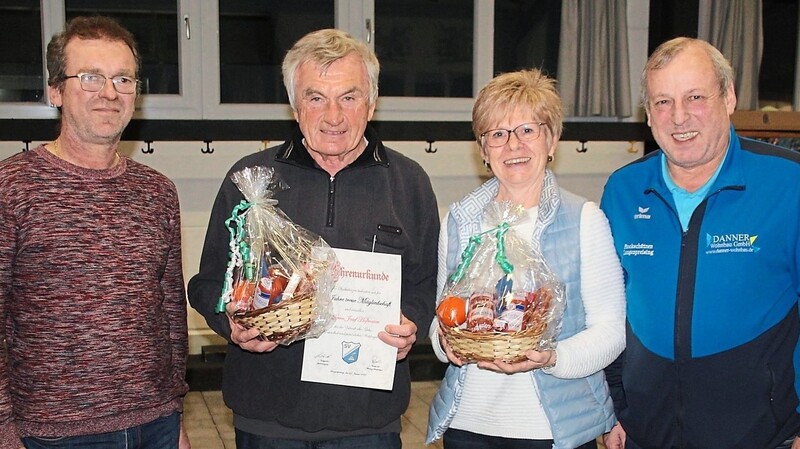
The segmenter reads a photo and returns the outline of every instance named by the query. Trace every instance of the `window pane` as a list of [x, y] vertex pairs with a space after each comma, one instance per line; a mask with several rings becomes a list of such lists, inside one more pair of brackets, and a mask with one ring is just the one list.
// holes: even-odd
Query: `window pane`
[[798, 0], [763, 0], [762, 7], [762, 13], [764, 45], [759, 77], [759, 108], [772, 107], [783, 110], [791, 110], [793, 101], [796, 64], [798, 23]]
[[66, 0], [65, 4], [67, 20], [80, 15], [104, 15], [113, 17], [135, 35], [142, 63], [140, 72], [141, 90], [142, 94], [180, 94], [179, 74], [180, 75], [178, 35], [178, 7], [177, 0], [138, 0], [134, 2], [127, 0]]
[[4, 0], [0, 6], [0, 42], [4, 43], [0, 47], [0, 102], [43, 102], [44, 93], [40, 7], [40, 0]]
[[298, 40], [310, 31], [334, 27], [334, 2], [326, 0], [272, 0], [268, 2], [261, 0], [220, 0], [219, 5], [220, 87], [221, 103], [289, 103], [282, 80], [281, 64], [287, 50]]
[[495, 0], [494, 53], [494, 73], [497, 74], [527, 68], [539, 68], [552, 77], [557, 77], [561, 8], [561, 2], [557, 0]]
[[381, 65], [381, 70], [379, 83], [381, 96], [416, 97], [472, 97], [473, 71], [473, 3], [462, 0], [375, 0], [375, 49]]

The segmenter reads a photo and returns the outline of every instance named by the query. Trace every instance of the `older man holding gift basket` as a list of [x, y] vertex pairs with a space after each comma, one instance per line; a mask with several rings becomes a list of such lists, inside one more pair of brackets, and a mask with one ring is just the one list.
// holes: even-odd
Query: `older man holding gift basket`
[[[274, 193], [278, 208], [297, 226], [320, 237], [333, 248], [362, 251], [366, 259], [372, 251], [402, 256], [401, 315], [376, 337], [397, 350], [393, 387], [389, 391], [301, 381], [301, 372], [308, 343], [305, 339], [284, 346], [263, 337], [258, 327], [243, 326], [234, 313], [233, 321], [215, 309], [223, 287], [229, 310], [251, 289], [262, 288], [282, 296], [276, 307], [286, 301], [295, 301], [303, 291], [303, 282], [294, 287], [290, 279], [296, 271], [313, 273], [305, 256], [281, 275], [282, 263], [265, 262], [260, 268], [251, 267], [253, 278], [265, 272], [258, 283], [248, 281], [247, 259], [253, 262], [252, 241], [231, 245], [231, 233], [239, 233], [238, 216], [232, 212], [245, 198], [237, 180], [225, 179], [214, 204], [198, 274], [189, 282], [189, 302], [204, 315], [210, 327], [229, 340], [223, 382], [224, 402], [233, 410], [237, 449], [316, 447], [380, 449], [400, 447], [400, 418], [410, 399], [410, 374], [406, 357], [416, 339], [424, 337], [433, 314], [435, 299], [436, 246], [439, 224], [436, 202], [428, 177], [417, 163], [385, 147], [368, 123], [376, 106], [379, 63], [367, 45], [338, 30], [329, 29], [313, 32], [300, 39], [288, 52], [283, 63], [284, 80], [299, 130], [283, 144], [246, 157], [233, 166], [229, 174], [240, 173], [241, 169], [263, 166], [273, 170], [290, 188]], [[246, 282], [228, 262], [228, 252], [239, 252]], [[296, 245], [275, 243], [276, 249], [295, 251]], [[245, 292], [239, 294], [233, 284], [239, 285]], [[246, 200], [252, 204], [256, 194]]]
[[495, 176], [460, 201], [451, 205], [440, 234], [437, 320], [432, 323], [430, 334], [438, 358], [451, 363], [431, 408], [428, 433], [429, 442], [442, 437], [445, 449], [482, 448], [595, 448], [595, 438], [609, 430], [615, 422], [612, 403], [602, 369], [624, 350], [624, 294], [622, 272], [615, 253], [607, 220], [597, 205], [559, 188], [547, 163], [552, 161], [562, 130], [562, 109], [554, 81], [534, 69], [499, 75], [481, 90], [473, 109], [473, 127], [484, 163]]

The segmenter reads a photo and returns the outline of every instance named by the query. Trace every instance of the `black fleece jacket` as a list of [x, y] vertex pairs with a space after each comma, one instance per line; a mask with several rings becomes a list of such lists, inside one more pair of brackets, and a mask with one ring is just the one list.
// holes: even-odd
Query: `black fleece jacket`
[[[382, 144], [373, 130], [368, 126], [366, 133], [369, 145], [358, 159], [332, 177], [316, 165], [303, 145], [300, 131], [282, 145], [244, 157], [232, 167], [222, 184], [213, 206], [198, 273], [189, 281], [188, 292], [191, 305], [201, 313], [214, 331], [229, 340], [230, 328], [226, 316], [214, 312], [221, 291], [228, 257], [229, 233], [224, 223], [243, 196], [230, 179], [231, 174], [245, 167], [261, 165], [273, 167], [290, 188], [277, 194], [278, 206], [295, 223], [323, 237], [332, 247], [366, 251], [370, 251], [375, 237], [375, 251], [402, 255], [402, 286], [401, 307], [403, 314], [417, 325], [417, 341], [424, 340], [434, 313], [439, 216], [435, 197], [428, 176], [417, 163]], [[237, 345], [229, 344], [224, 368], [223, 389], [224, 400], [237, 416], [277, 423], [283, 427], [298, 430], [299, 434], [328, 430], [362, 434], [369, 429], [379, 429], [397, 421], [408, 406], [410, 394], [410, 377], [407, 359], [397, 364], [392, 392], [300, 381], [304, 341], [286, 347], [280, 346], [270, 353], [258, 354], [241, 350]]]

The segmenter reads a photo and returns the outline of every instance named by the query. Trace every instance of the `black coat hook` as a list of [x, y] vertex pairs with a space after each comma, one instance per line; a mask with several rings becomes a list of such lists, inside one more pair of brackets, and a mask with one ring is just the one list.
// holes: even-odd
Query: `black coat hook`
[[28, 140], [24, 140], [23, 142], [25, 145], [25, 147], [21, 150], [24, 152], [30, 151], [29, 150], [29, 144], [32, 142]]
[[588, 151], [588, 147], [587, 149], [585, 145], [588, 142], [585, 140], [580, 140], [581, 146], [580, 148], [576, 148], [576, 151], [579, 153], [584, 153]]
[[146, 145], [146, 148], [141, 148], [142, 153], [147, 154], [152, 154], [154, 151], [154, 147], [153, 147], [150, 145], [154, 142], [152, 141], [145, 141]]
[[212, 141], [208, 140], [205, 140], [206, 147], [205, 148], [201, 148], [201, 153], [206, 154], [210, 154], [214, 152], [214, 149], [210, 147], [210, 145]]
[[427, 140], [428, 146], [425, 150], [426, 153], [435, 153], [439, 150], [438, 149], [432, 148], [432, 144], [436, 141], [431, 140]]

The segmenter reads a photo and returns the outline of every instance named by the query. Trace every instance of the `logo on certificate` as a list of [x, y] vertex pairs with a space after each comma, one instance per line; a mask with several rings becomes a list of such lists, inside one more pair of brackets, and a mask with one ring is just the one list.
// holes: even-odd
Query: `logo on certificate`
[[360, 347], [361, 349], [361, 343], [356, 342], [352, 342], [342, 341], [342, 358], [345, 363], [351, 364], [357, 361], [359, 357]]
[[330, 295], [332, 314], [337, 318], [332, 327], [317, 338], [305, 340], [301, 381], [314, 382], [353, 387], [392, 390], [397, 362], [398, 349], [383, 342], [378, 336], [388, 324], [398, 324], [401, 313], [402, 260], [400, 255], [341, 249], [334, 248], [338, 264], [330, 268], [338, 278]]

